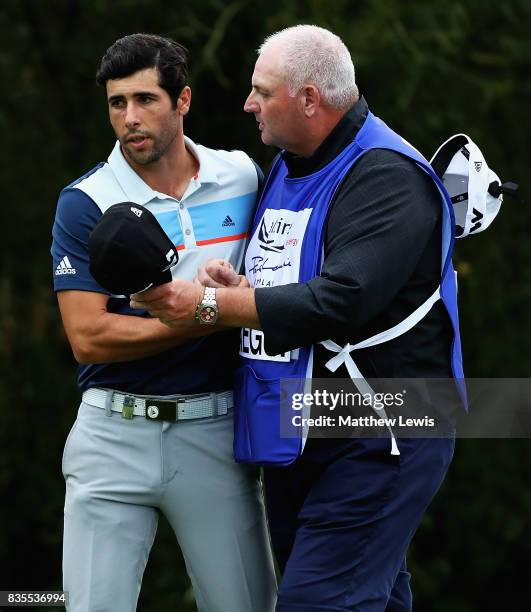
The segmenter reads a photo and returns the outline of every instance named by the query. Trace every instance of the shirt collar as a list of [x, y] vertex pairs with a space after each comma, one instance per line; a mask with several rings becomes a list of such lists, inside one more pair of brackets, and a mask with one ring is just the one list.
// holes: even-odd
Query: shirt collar
[[346, 112], [333, 129], [314, 152], [310, 157], [300, 157], [286, 151], [281, 153], [289, 172], [289, 176], [293, 178], [309, 175], [317, 171], [322, 168], [338, 155], [355, 137], [367, 118], [368, 112], [368, 105], [362, 95], [357, 102]]
[[194, 156], [199, 162], [200, 167], [199, 169], [198, 176], [200, 184], [211, 183], [219, 183], [219, 177], [211, 160], [208, 159], [205, 152], [205, 148], [195, 143], [188, 137], [184, 135], [185, 146]]
[[[144, 205], [156, 198], [164, 199], [170, 197], [166, 194], [155, 191], [134, 171], [125, 158], [122, 152], [119, 141], [117, 141], [108, 159], [108, 162], [115, 176], [129, 201]], [[198, 159], [200, 166], [198, 176], [200, 184], [209, 183], [218, 183], [219, 179], [217, 174], [209, 163], [201, 149], [189, 138], [184, 135], [185, 147]]]

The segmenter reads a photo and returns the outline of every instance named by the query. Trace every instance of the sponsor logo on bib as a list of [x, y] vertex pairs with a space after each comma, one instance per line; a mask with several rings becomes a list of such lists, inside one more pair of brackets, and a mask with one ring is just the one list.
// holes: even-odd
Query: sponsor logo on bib
[[298, 211], [293, 211], [285, 209], [267, 209], [256, 232], [251, 239], [246, 258], [246, 272], [252, 286], [257, 287], [275, 286], [298, 281], [302, 245], [312, 209], [305, 209]]
[[264, 336], [263, 331], [246, 328], [241, 329], [240, 344], [240, 355], [249, 359], [254, 359], [281, 362], [290, 362], [290, 351], [274, 356], [269, 355], [265, 352], [264, 345]]

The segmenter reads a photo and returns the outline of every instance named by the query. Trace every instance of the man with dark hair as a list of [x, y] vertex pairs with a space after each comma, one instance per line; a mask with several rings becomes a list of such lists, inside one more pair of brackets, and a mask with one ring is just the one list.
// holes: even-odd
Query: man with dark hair
[[[108, 207], [121, 202], [133, 202], [138, 214], [144, 207], [152, 212], [180, 254], [179, 261], [172, 271], [175, 277], [192, 280], [199, 266], [213, 256], [227, 259], [238, 270], [258, 191], [258, 169], [244, 152], [213, 151], [193, 142], [183, 134], [183, 118], [189, 112], [191, 98], [184, 47], [171, 40], [147, 34], [135, 34], [116, 41], [104, 55], [96, 80], [106, 89], [110, 121], [118, 140], [108, 159], [65, 188], [60, 194], [54, 226], [52, 250], [54, 282], [64, 326], [79, 367], [78, 383], [83, 395], [77, 418], [66, 442], [63, 458], [66, 493], [64, 520], [64, 588], [70, 595], [69, 609], [75, 612], [132, 612], [136, 607], [142, 576], [155, 534], [159, 511], [165, 515], [177, 536], [194, 589], [199, 610], [211, 612], [269, 612], [274, 605], [275, 581], [257, 469], [233, 463], [232, 380], [235, 357], [234, 336], [229, 332], [208, 337], [203, 327], [171, 329], [142, 311], [130, 309], [128, 296], [109, 294], [89, 273], [88, 236]], [[160, 418], [158, 406], [165, 407], [164, 419]]]
[[107, 51], [102, 58], [100, 67], [96, 75], [96, 81], [99, 86], [105, 87], [108, 81], [129, 76], [134, 72], [149, 68], [154, 68], [158, 71], [159, 86], [166, 91], [170, 98], [174, 110], [177, 106], [177, 100], [182, 90], [188, 83], [187, 51], [182, 45], [170, 39], [150, 34], [133, 34], [117, 40]]
[[[291, 388], [281, 384], [288, 378], [298, 391], [307, 378], [348, 377], [351, 390], [367, 389], [365, 378], [462, 378], [455, 278], [451, 260], [455, 225], [450, 198], [432, 168], [416, 150], [371, 113], [364, 98], [359, 95], [350, 53], [339, 37], [322, 28], [307, 25], [288, 28], [268, 38], [260, 48], [244, 110], [255, 116], [263, 143], [283, 149], [274, 162], [261, 196], [246, 254], [247, 288], [223, 262], [213, 261], [198, 274], [219, 314], [211, 328], [241, 327], [241, 362], [235, 389], [235, 455], [238, 460], [265, 464], [265, 486], [272, 543], [282, 576], [276, 608], [278, 612], [410, 612], [412, 601], [406, 551], [425, 511], [444, 478], [454, 452], [454, 411], [459, 403], [452, 380], [441, 418], [446, 438], [407, 438], [386, 431], [386, 437], [345, 439], [305, 438], [303, 429], [294, 427], [283, 436], [280, 426], [281, 399]], [[170, 326], [195, 325], [193, 314], [204, 296], [197, 284], [178, 280], [133, 296], [131, 305], [148, 310]]]

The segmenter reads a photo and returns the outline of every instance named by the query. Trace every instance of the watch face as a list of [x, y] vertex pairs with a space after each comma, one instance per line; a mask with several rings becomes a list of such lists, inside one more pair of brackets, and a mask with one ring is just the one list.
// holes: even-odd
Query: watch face
[[217, 306], [199, 304], [198, 307], [196, 317], [198, 321], [202, 324], [213, 324], [217, 321], [219, 313]]

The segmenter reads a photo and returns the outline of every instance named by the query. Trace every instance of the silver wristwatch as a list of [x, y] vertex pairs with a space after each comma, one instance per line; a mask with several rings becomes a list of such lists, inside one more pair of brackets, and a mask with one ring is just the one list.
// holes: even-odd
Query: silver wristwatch
[[217, 321], [219, 317], [219, 308], [216, 301], [216, 288], [206, 287], [204, 292], [202, 301], [198, 304], [195, 317], [198, 322], [203, 325], [214, 325]]

